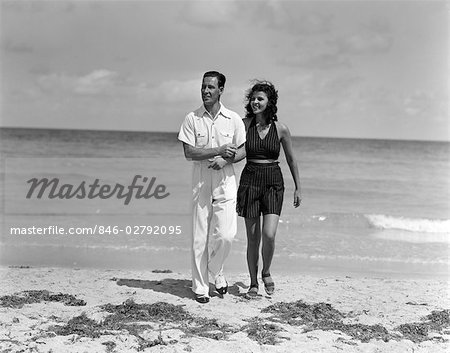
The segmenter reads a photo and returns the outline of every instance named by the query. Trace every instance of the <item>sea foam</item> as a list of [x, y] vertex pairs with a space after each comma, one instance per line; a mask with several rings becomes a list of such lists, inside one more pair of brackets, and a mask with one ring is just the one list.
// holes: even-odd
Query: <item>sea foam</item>
[[438, 233], [443, 234], [450, 235], [450, 220], [427, 219], [398, 217], [391, 216], [379, 214], [380, 215], [367, 215], [365, 216], [373, 227], [380, 229], [390, 230], [393, 229], [413, 232], [428, 233]]

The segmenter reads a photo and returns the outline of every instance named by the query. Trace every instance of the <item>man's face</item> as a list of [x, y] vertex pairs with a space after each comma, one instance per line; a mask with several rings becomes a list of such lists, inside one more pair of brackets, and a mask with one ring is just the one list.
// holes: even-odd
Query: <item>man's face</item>
[[212, 105], [218, 102], [223, 90], [223, 87], [219, 88], [218, 84], [218, 80], [217, 77], [205, 77], [203, 80], [201, 90], [202, 99], [204, 104], [207, 105]]

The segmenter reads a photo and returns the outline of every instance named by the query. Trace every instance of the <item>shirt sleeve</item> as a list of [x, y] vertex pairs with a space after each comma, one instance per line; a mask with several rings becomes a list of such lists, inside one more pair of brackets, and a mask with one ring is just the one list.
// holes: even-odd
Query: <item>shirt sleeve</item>
[[193, 120], [191, 114], [188, 114], [185, 118], [185, 119], [180, 128], [180, 130], [178, 136], [178, 140], [194, 147], [195, 147], [195, 134]]
[[234, 139], [234, 144], [238, 147], [245, 143], [246, 141], [246, 134], [245, 125], [243, 121], [239, 115], [238, 114], [235, 120], [235, 129], [234, 136], [233, 141]]

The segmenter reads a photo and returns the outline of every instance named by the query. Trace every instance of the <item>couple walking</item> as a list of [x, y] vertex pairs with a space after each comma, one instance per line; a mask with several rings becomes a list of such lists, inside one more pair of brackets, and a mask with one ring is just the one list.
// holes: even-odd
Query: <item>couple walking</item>
[[[186, 116], [177, 138], [183, 143], [185, 157], [194, 162], [193, 177], [193, 219], [191, 259], [192, 263], [192, 289], [198, 303], [209, 303], [209, 275], [214, 281], [218, 294], [227, 294], [228, 284], [223, 272], [224, 262], [231, 249], [231, 243], [237, 232], [237, 214], [245, 219], [247, 238], [247, 261], [250, 277], [249, 296], [256, 296], [259, 290], [258, 275], [259, 248], [262, 239], [262, 252], [263, 266], [261, 275], [267, 295], [273, 294], [275, 285], [270, 273], [270, 268], [274, 252], [274, 241], [283, 201], [284, 187], [283, 177], [277, 162], [282, 145], [295, 184], [294, 199], [294, 206], [299, 207], [301, 200], [300, 184], [297, 164], [293, 155], [289, 129], [276, 118], [278, 93], [270, 82], [258, 82], [250, 88], [247, 94], [246, 116], [243, 120], [238, 114], [226, 108], [220, 101], [225, 86], [226, 76], [216, 71], [209, 71], [204, 74], [201, 88], [202, 106]], [[245, 158], [247, 162], [240, 179], [239, 188], [237, 187], [233, 164]]]

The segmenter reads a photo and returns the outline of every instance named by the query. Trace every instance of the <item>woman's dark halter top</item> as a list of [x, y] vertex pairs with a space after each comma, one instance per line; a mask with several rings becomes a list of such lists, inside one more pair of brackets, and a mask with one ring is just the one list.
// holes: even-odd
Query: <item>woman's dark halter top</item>
[[246, 152], [246, 156], [247, 160], [253, 159], [258, 160], [265, 160], [270, 159], [277, 160], [279, 156], [280, 152], [280, 143], [276, 127], [274, 122], [271, 123], [269, 130], [263, 140], [258, 133], [256, 124], [256, 120], [257, 119], [253, 118], [248, 129], [247, 134], [247, 139], [245, 145]]

